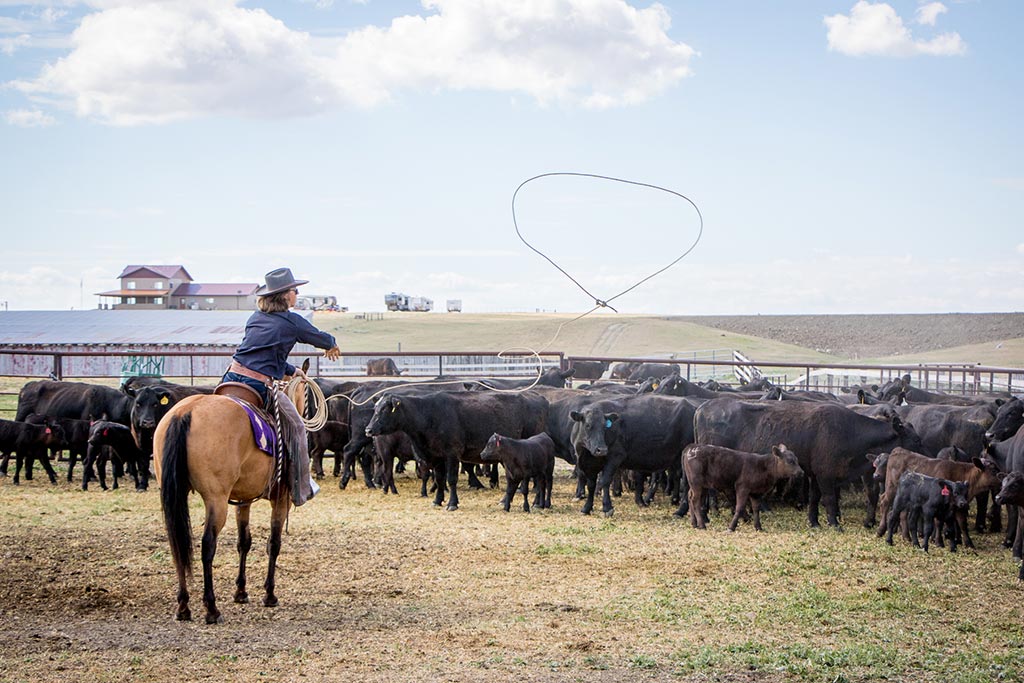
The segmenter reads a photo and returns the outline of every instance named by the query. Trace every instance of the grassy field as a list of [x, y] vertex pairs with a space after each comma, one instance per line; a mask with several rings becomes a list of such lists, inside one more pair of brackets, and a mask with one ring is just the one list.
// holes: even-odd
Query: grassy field
[[[316, 313], [313, 322], [337, 337], [343, 350], [371, 352], [460, 350], [485, 350], [527, 347], [536, 350], [562, 351], [569, 355], [620, 357], [640, 356], [663, 357], [669, 354], [716, 349], [736, 349], [756, 361], [840, 363], [851, 359], [765, 338], [729, 332], [664, 316], [618, 315], [597, 312], [574, 322], [575, 314], [450, 314], [386, 313], [381, 320], [356, 319], [353, 313]], [[858, 363], [885, 363], [889, 364], [963, 362], [1005, 367], [1024, 367], [1024, 341], [1024, 336], [995, 343], [969, 344], [899, 356], [880, 356], [856, 359]]]
[[[629, 496], [617, 500], [615, 517], [580, 516], [567, 471], [558, 470], [552, 510], [503, 513], [496, 490], [460, 492], [461, 510], [445, 513], [417, 496], [418, 482], [399, 474], [397, 497], [354, 486], [342, 492], [330, 478], [318, 498], [292, 513], [278, 572], [278, 609], [259, 607], [269, 506], [262, 502], [253, 507], [254, 543], [249, 563], [251, 605], [232, 604], [235, 531], [230, 519], [218, 547], [216, 585], [226, 623], [213, 627], [202, 624], [199, 577], [192, 581], [194, 623], [173, 622], [175, 582], [154, 492], [80, 490], [63, 482], [55, 487], [38, 480], [16, 487], [0, 479], [1, 542], [4, 572], [0, 573], [0, 681], [295, 681], [757, 681], [1019, 681], [1024, 670], [1024, 590], [1016, 578], [1016, 567], [994, 535], [976, 535], [977, 551], [915, 550], [898, 539], [892, 548], [861, 527], [860, 496], [845, 495], [846, 531], [807, 530], [804, 512], [788, 509], [764, 514], [765, 533], [755, 533], [747, 523], [731, 535], [723, 512], [703, 532], [672, 516], [673, 506], [659, 496], [650, 509], [637, 509]], [[192, 498], [193, 525], [202, 520], [202, 503]]]
[[576, 315], [562, 314], [447, 314], [387, 313], [382, 320], [356, 320], [353, 314], [318, 313], [313, 320], [319, 327], [336, 335], [344, 351], [399, 351], [427, 351], [456, 349], [475, 350], [498, 350], [515, 347], [564, 352], [571, 355], [622, 357], [651, 355], [660, 356], [678, 352], [718, 349], [741, 349], [750, 357], [778, 360], [815, 360], [822, 362], [832, 357], [800, 347], [672, 320], [665, 317], [594, 314], [573, 322]]

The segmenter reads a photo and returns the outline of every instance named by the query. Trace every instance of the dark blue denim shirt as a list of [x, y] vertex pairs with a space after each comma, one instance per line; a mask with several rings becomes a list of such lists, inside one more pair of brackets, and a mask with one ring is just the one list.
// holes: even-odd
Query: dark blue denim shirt
[[257, 311], [247, 320], [244, 338], [233, 357], [240, 363], [251, 370], [280, 380], [285, 375], [293, 375], [296, 368], [287, 362], [288, 355], [297, 342], [303, 342], [325, 350], [335, 346], [336, 342], [333, 336], [318, 329], [303, 317], [291, 311], [268, 313]]

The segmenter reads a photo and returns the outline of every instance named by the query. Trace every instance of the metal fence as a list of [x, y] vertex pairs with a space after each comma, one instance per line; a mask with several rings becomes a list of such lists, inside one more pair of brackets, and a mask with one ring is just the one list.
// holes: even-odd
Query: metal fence
[[[852, 385], [882, 384], [909, 373], [913, 385], [927, 390], [967, 395], [1001, 392], [1024, 393], [1024, 369], [962, 364], [926, 364], [880, 365], [805, 363], [754, 361], [715, 350], [713, 358], [674, 357], [627, 358], [600, 356], [568, 356], [561, 352], [545, 352], [538, 357], [528, 352], [458, 351], [404, 352], [350, 352], [337, 361], [329, 361], [318, 353], [293, 353], [289, 360], [298, 366], [307, 358], [311, 360], [311, 377], [365, 379], [368, 359], [391, 358], [406, 378], [428, 378], [442, 375], [508, 377], [528, 377], [551, 367], [568, 368], [574, 361], [639, 362], [676, 364], [684, 378], [694, 381], [710, 378], [724, 380], [761, 375], [788, 389], [804, 389], [837, 393]], [[159, 352], [131, 350], [101, 351], [58, 351], [0, 350], [4, 370], [0, 377], [75, 379], [123, 379], [138, 375], [161, 376], [189, 383], [208, 383], [222, 377], [234, 349], [217, 348]], [[6, 391], [0, 397], [16, 396], [16, 392]]]

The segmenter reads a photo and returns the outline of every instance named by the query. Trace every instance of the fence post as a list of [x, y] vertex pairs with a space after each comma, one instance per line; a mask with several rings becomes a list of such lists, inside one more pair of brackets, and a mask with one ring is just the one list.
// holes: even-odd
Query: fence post
[[54, 354], [53, 361], [53, 374], [57, 380], [63, 380], [62, 367], [62, 356], [59, 354]]

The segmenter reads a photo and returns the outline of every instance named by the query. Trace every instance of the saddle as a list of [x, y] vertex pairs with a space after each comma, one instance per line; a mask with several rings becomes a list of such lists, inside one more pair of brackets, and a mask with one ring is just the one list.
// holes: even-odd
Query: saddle
[[248, 385], [240, 382], [223, 382], [214, 389], [214, 394], [225, 396], [237, 402], [247, 413], [257, 446], [276, 461], [275, 471], [264, 495], [268, 497], [277, 486], [286, 486], [291, 492], [295, 505], [300, 505], [312, 496], [303, 476], [308, 479], [309, 468], [306, 447], [306, 430], [299, 415], [289, 401], [285, 400], [279, 406], [276, 390], [272, 388], [268, 405], [264, 405], [261, 397], [257, 391]]

